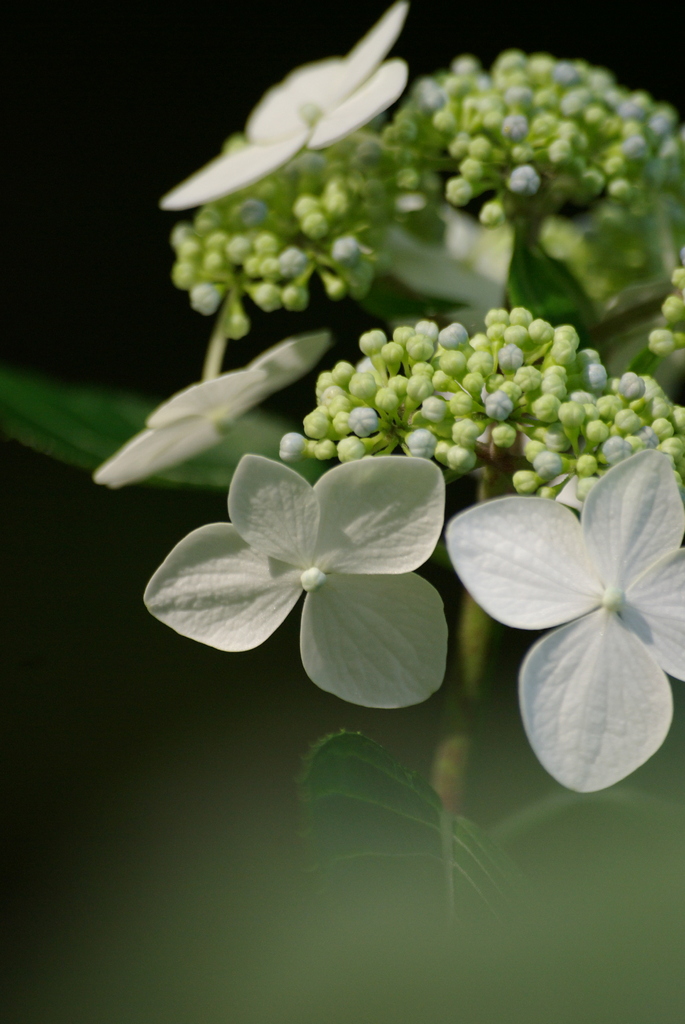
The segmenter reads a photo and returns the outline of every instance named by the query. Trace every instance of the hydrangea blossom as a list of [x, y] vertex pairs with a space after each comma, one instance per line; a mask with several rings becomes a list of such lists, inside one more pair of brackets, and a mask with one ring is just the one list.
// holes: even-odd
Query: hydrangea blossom
[[301, 656], [306, 673], [319, 687], [353, 703], [375, 707], [401, 707], [425, 700], [442, 682], [446, 656], [447, 628], [438, 591], [412, 571], [429, 558], [440, 535], [444, 512], [444, 480], [434, 463], [388, 456], [345, 464], [326, 473], [313, 488], [290, 468], [257, 455], [242, 458], [231, 483], [228, 500], [231, 523], [215, 523], [193, 531], [174, 548], [148, 584], [144, 599], [151, 613], [181, 634], [224, 651], [244, 651], [260, 645], [275, 631], [305, 591], [301, 625]]
[[93, 477], [96, 483], [118, 488], [147, 478], [169, 467], [183, 462], [221, 442], [224, 428], [270, 395], [297, 380], [316, 364], [330, 344], [330, 332], [322, 331], [302, 335], [286, 340], [264, 352], [243, 369], [223, 374], [213, 379], [185, 388], [158, 407], [148, 416], [146, 429], [136, 435], [96, 470]]
[[680, 548], [685, 522], [683, 505], [668, 456], [646, 449], [615, 466], [600, 479], [585, 500], [580, 523], [569, 509], [555, 502], [510, 496], [478, 505], [454, 517], [447, 530], [447, 544], [453, 564], [474, 599], [497, 620], [517, 628], [536, 629], [568, 623], [535, 643], [522, 664], [519, 681], [522, 716], [530, 742], [543, 765], [561, 784], [579, 791], [593, 791], [612, 785], [640, 766], [662, 745], [672, 718], [672, 695], [665, 673], [685, 680], [685, 549]]
[[401, 0], [392, 6], [345, 58], [329, 58], [296, 68], [279, 84], [268, 90], [249, 117], [246, 127], [247, 144], [243, 148], [222, 154], [162, 198], [160, 205], [169, 210], [187, 209], [225, 196], [259, 180], [284, 164], [302, 148], [321, 149], [345, 137], [364, 125], [390, 106], [399, 96], [406, 85], [407, 67], [404, 61], [396, 59], [381, 63], [400, 33], [408, 11], [408, 2]]

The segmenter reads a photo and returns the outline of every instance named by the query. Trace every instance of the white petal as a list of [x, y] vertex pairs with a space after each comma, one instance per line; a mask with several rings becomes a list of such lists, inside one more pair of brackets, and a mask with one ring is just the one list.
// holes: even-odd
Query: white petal
[[149, 582], [143, 599], [152, 614], [180, 634], [224, 651], [240, 651], [252, 649], [266, 640], [284, 620], [302, 592], [298, 570], [254, 553], [230, 524], [218, 523], [202, 527], [192, 532], [173, 549]]
[[343, 77], [345, 91], [343, 95], [349, 95], [370, 76], [391, 49], [402, 30], [409, 8], [409, 3], [402, 0], [390, 7], [379, 20], [348, 54], [344, 62]]
[[285, 387], [304, 376], [318, 362], [325, 351], [332, 345], [331, 332], [324, 330], [300, 335], [283, 341], [265, 351], [249, 364], [246, 370], [260, 370], [267, 375], [265, 385], [270, 390], [266, 393], [270, 394]]
[[344, 61], [340, 58], [330, 58], [301, 66], [293, 70], [282, 82], [268, 90], [249, 116], [246, 127], [246, 134], [251, 143], [269, 143], [300, 132], [304, 129], [311, 131], [309, 124], [302, 118], [301, 109], [305, 104], [313, 104], [323, 111], [336, 104], [341, 97], [339, 83]]
[[152, 427], [164, 427], [190, 416], [204, 416], [216, 419], [235, 419], [261, 401], [271, 392], [266, 387], [267, 373], [252, 367], [228, 373], [207, 381], [189, 386], [173, 396], [154, 410], [147, 419], [147, 426]]
[[296, 472], [280, 463], [257, 455], [245, 455], [241, 460], [232, 478], [228, 498], [228, 504], [230, 519], [242, 537], [258, 552], [304, 569], [313, 566], [312, 558], [319, 522], [319, 506], [311, 486]]
[[436, 590], [418, 575], [411, 573], [397, 576], [357, 576], [331, 575], [321, 589], [307, 595], [303, 611], [301, 630], [301, 653], [305, 671], [318, 686], [350, 702], [371, 707], [402, 707], [423, 701], [441, 685], [445, 668], [447, 631], [442, 602]]
[[651, 450], [643, 450], [610, 469], [586, 498], [581, 518], [586, 545], [604, 583], [625, 589], [639, 575], [663, 555], [679, 547], [685, 527], [685, 515], [670, 461], [664, 454]]
[[619, 613], [627, 627], [639, 636], [658, 664], [668, 673], [678, 679], [685, 680], [685, 549], [681, 548], [665, 556], [651, 567], [628, 589], [626, 607]]
[[223, 197], [261, 179], [284, 164], [303, 147], [311, 131], [302, 129], [280, 141], [265, 145], [249, 145], [239, 151], [220, 155], [160, 199], [160, 208], [168, 210], [181, 210], [191, 208]]
[[378, 114], [384, 111], [398, 98], [405, 88], [409, 69], [403, 60], [396, 59], [383, 64], [369, 80], [343, 102], [321, 118], [317, 124], [308, 143], [308, 149], [319, 149], [328, 146], [350, 134], [369, 122]]
[[591, 611], [601, 603], [603, 590], [586, 552], [578, 520], [569, 509], [553, 501], [534, 498], [509, 496], [474, 506], [454, 517], [447, 527], [446, 540], [451, 560], [464, 585], [478, 603], [493, 617], [510, 626], [535, 629], [559, 624]]
[[315, 556], [317, 566], [325, 572], [360, 573], [405, 573], [416, 568], [430, 557], [441, 532], [444, 514], [444, 479], [436, 465], [428, 460], [389, 456], [347, 463], [328, 471], [313, 487], [321, 508], [321, 518]]
[[614, 613], [601, 610], [545, 636], [532, 647], [522, 665], [520, 677], [520, 698], [523, 720], [531, 745], [544, 767], [563, 785], [582, 792], [594, 791], [614, 784], [644, 763], [661, 745], [668, 731], [672, 716], [672, 693], [666, 677], [639, 640], [625, 627]]
[[118, 488], [147, 478], [171, 466], [184, 462], [199, 453], [212, 447], [221, 441], [221, 435], [210, 421], [197, 417], [189, 417], [161, 429], [147, 429], [136, 435], [116, 453], [95, 471], [93, 478], [96, 483]]

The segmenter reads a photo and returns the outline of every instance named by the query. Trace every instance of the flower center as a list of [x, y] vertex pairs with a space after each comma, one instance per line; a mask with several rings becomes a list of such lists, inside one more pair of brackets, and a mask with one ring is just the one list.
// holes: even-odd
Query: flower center
[[606, 610], [614, 612], [619, 612], [623, 607], [625, 603], [625, 595], [623, 590], [614, 586], [610, 586], [605, 589], [602, 601], [602, 605]]
[[299, 113], [304, 122], [311, 127], [313, 127], [321, 117], [323, 112], [320, 107], [313, 103], [303, 103], [299, 109]]
[[312, 567], [302, 572], [301, 577], [301, 585], [306, 592], [311, 592], [320, 589], [325, 583], [327, 578], [326, 574], [316, 567]]

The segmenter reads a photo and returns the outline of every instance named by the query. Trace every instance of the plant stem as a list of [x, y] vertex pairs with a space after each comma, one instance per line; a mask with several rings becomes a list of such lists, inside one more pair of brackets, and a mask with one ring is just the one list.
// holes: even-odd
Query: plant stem
[[202, 373], [202, 381], [211, 380], [220, 375], [228, 339], [223, 326], [226, 303], [223, 303], [215, 322], [205, 355]]
[[[476, 709], [482, 697], [487, 665], [494, 647], [493, 621], [464, 589], [455, 629], [455, 651], [444, 685], [445, 698], [442, 733], [434, 755], [431, 777], [432, 784], [448, 813], [455, 815], [461, 811], [466, 770]], [[480, 483], [478, 501], [502, 494], [511, 489], [510, 480], [492, 466], [485, 466]]]

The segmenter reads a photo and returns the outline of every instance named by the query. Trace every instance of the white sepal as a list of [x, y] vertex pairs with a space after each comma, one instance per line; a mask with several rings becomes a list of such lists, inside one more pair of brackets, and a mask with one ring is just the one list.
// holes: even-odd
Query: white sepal
[[406, 63], [400, 59], [394, 59], [383, 64], [364, 85], [331, 111], [323, 116], [317, 124], [308, 143], [308, 148], [316, 150], [331, 145], [355, 131], [369, 122], [378, 114], [386, 110], [400, 95], [406, 86], [408, 71]]
[[170, 467], [186, 461], [220, 442], [221, 436], [212, 422], [196, 417], [178, 421], [160, 429], [147, 429], [136, 435], [96, 470], [93, 475], [94, 482], [114, 489], [146, 479]]
[[669, 675], [685, 681], [685, 549], [680, 548], [666, 555], [647, 570], [629, 588], [626, 595], [627, 602], [620, 616], [627, 626], [641, 639], [656, 661]]

